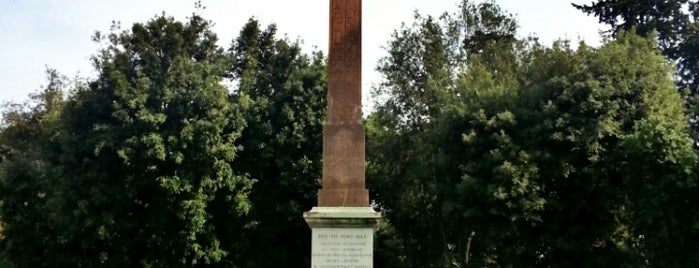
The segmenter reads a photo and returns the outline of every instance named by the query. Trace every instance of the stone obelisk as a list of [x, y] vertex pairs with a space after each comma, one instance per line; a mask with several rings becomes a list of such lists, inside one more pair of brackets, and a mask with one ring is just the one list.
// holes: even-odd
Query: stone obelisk
[[327, 117], [323, 131], [323, 155], [322, 188], [318, 193], [318, 206], [305, 213], [304, 217], [312, 230], [312, 268], [325, 267], [373, 267], [373, 240], [374, 228], [381, 214], [376, 212], [369, 206], [368, 192], [365, 186], [365, 133], [361, 119], [361, 49], [362, 29], [361, 24], [362, 0], [330, 0], [330, 29], [328, 69]]

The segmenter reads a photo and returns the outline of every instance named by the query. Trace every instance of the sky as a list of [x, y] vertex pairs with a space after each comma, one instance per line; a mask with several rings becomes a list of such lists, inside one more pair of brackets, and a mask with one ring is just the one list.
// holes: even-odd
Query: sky
[[[53, 68], [70, 77], [91, 77], [95, 75], [89, 58], [97, 52], [99, 45], [90, 40], [95, 31], [108, 32], [113, 21], [118, 21], [126, 29], [135, 22], [145, 22], [162, 12], [179, 20], [184, 20], [195, 12], [214, 22], [213, 30], [219, 37], [219, 45], [228, 49], [243, 25], [253, 16], [264, 25], [276, 23], [280, 37], [286, 36], [292, 40], [301, 40], [306, 53], [318, 48], [327, 52], [329, 0], [200, 0], [205, 9], [196, 11], [194, 0], [0, 0], [0, 103], [26, 101], [30, 93], [38, 91], [46, 82], [45, 67]], [[452, 13], [458, 11], [459, 0], [363, 0], [363, 53], [362, 64], [364, 105], [369, 105], [369, 89], [380, 81], [380, 75], [374, 71], [378, 60], [386, 54], [384, 48], [394, 30], [398, 29], [403, 22], [410, 24], [416, 10], [425, 15], [438, 16], [444, 12]], [[604, 29], [595, 18], [587, 16], [571, 7], [570, 2], [587, 3], [591, 0], [495, 0], [506, 12], [514, 14], [519, 24], [518, 34], [522, 36], [535, 35], [546, 45], [561, 38], [576, 42], [582, 40], [593, 46], [600, 43], [599, 31]]]

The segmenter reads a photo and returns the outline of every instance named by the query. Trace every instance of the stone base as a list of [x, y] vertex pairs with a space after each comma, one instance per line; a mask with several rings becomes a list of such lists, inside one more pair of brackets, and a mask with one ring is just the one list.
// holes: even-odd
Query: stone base
[[318, 268], [322, 267], [331, 268], [349, 267], [354, 268], [373, 268], [373, 243], [374, 229], [381, 215], [370, 207], [314, 207], [311, 211], [304, 213], [304, 218], [312, 230], [312, 249], [311, 268]]

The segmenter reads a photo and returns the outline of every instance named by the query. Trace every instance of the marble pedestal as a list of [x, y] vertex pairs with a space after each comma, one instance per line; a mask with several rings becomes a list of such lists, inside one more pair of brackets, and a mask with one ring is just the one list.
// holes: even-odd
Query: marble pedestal
[[311, 211], [304, 213], [304, 218], [312, 230], [312, 249], [311, 268], [373, 268], [373, 245], [374, 229], [381, 216], [380, 212], [376, 212], [370, 207], [314, 207]]

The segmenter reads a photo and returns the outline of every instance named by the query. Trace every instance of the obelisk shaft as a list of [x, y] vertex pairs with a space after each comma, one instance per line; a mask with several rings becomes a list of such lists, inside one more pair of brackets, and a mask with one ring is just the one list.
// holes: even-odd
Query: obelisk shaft
[[361, 4], [361, 0], [330, 0], [330, 32], [328, 70], [327, 120], [324, 126], [323, 141], [323, 172], [322, 187], [318, 195], [318, 205], [325, 207], [364, 207], [369, 206], [368, 192], [365, 188], [365, 134], [361, 119]]

